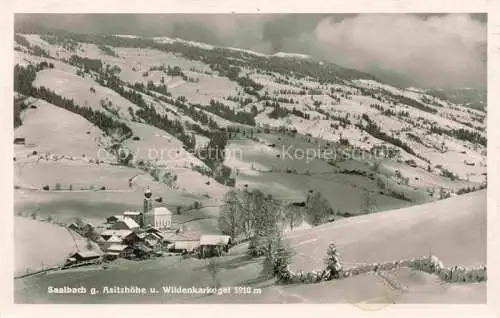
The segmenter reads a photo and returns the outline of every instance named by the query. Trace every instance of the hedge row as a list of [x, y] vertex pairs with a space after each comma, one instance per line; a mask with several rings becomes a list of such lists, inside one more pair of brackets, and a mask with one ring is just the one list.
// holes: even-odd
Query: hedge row
[[459, 266], [445, 267], [441, 261], [436, 256], [430, 256], [430, 257], [414, 260], [409, 263], [408, 267], [411, 268], [429, 273], [439, 276], [443, 281], [451, 283], [470, 283], [487, 281], [487, 266], [481, 266], [473, 268], [468, 268]]
[[[458, 266], [448, 267], [444, 267], [443, 263], [435, 256], [427, 256], [423, 257], [380, 263], [367, 264], [361, 265], [342, 271], [340, 278], [345, 278], [363, 274], [370, 272], [387, 271], [398, 269], [402, 267], [406, 267], [436, 275], [440, 277], [442, 281], [452, 283], [465, 282], [469, 283], [486, 281], [486, 266], [482, 266], [474, 268], [467, 268]], [[278, 279], [282, 283], [292, 284], [295, 283], [304, 283], [308, 284], [337, 279], [331, 273], [329, 269], [325, 269], [308, 272], [294, 272], [288, 268]]]

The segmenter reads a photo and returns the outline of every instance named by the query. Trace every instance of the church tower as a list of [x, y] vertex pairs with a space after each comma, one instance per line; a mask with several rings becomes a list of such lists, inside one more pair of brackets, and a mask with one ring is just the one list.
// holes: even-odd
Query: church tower
[[143, 208], [143, 209], [140, 220], [140, 226], [143, 227], [144, 227], [146, 214], [152, 210], [152, 201], [151, 196], [152, 198], [152, 193], [148, 186], [144, 193]]

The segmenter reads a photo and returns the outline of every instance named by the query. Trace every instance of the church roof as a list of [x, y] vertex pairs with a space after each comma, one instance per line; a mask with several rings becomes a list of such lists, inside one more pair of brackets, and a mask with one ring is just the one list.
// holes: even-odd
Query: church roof
[[137, 216], [141, 214], [141, 212], [137, 211], [127, 211], [122, 214], [125, 216]]
[[170, 215], [172, 214], [170, 210], [169, 210], [165, 207], [155, 207], [154, 209], [148, 212], [148, 213], [156, 215]]

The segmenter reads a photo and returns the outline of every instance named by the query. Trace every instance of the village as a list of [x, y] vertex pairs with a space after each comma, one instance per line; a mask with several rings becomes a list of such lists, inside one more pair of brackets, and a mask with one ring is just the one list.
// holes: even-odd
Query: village
[[221, 256], [227, 254], [232, 243], [230, 236], [224, 235], [210, 235], [197, 233], [185, 232], [182, 226], [172, 222], [172, 212], [164, 206], [154, 206], [151, 192], [148, 187], [144, 194], [143, 211], [126, 211], [121, 214], [108, 216], [103, 227], [80, 221], [69, 224], [68, 229], [86, 238], [88, 242], [86, 251], [75, 251], [66, 261], [63, 269], [88, 265], [110, 262], [120, 258], [134, 260], [149, 259], [153, 257], [175, 256], [179, 255], [204, 258]]

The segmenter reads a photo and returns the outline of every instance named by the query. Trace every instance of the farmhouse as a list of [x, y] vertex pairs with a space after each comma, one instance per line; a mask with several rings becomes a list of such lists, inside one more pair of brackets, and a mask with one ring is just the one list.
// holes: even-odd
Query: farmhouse
[[228, 252], [231, 241], [230, 236], [224, 235], [202, 235], [200, 239], [200, 251], [201, 257], [220, 256], [224, 252]]
[[167, 247], [168, 251], [172, 252], [181, 253], [192, 252], [198, 248], [200, 244], [200, 239], [198, 235], [184, 235], [173, 233], [168, 232], [164, 234], [163, 242]]
[[108, 249], [111, 245], [118, 244], [122, 244], [123, 240], [123, 239], [115, 235], [113, 235], [108, 239], [104, 241], [105, 250], [106, 249]]
[[159, 234], [152, 232], [145, 232], [138, 235], [138, 236], [141, 240], [143, 242], [149, 247], [155, 249], [161, 249], [163, 241], [163, 236]]
[[72, 223], [67, 227], [71, 230], [78, 232], [80, 229], [80, 228], [76, 223]]
[[25, 138], [15, 138], [14, 140], [14, 144], [21, 145], [25, 145]]
[[[107, 230], [103, 232], [102, 231], [101, 236], [106, 242], [114, 236], [121, 240], [121, 244], [133, 245], [134, 244], [139, 241], [137, 234], [130, 230]], [[116, 242], [116, 238], [112, 239]]]
[[109, 246], [107, 250], [106, 255], [108, 258], [119, 257], [128, 258], [132, 256], [133, 254], [133, 248], [130, 246], [122, 244], [113, 244]]
[[71, 255], [67, 260], [65, 266], [70, 265], [90, 263], [96, 262], [100, 260], [101, 256], [100, 254], [94, 251], [89, 251], [83, 252], [79, 251]]
[[130, 230], [132, 231], [137, 230], [141, 227], [133, 219], [128, 217], [124, 217], [123, 219], [117, 221], [110, 226], [111, 231], [112, 230]]

